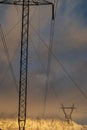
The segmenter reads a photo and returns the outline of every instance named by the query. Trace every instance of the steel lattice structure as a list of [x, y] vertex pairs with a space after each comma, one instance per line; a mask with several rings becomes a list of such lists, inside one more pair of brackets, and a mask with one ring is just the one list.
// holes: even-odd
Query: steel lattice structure
[[[62, 109], [65, 116], [65, 119], [69, 125], [72, 120], [72, 114], [75, 108], [76, 109], [75, 105], [74, 107], [74, 103], [71, 107], [66, 107], [62, 104], [61, 110]], [[69, 114], [67, 114], [66, 110], [70, 110]]]
[[19, 91], [19, 107], [18, 118], [19, 126], [19, 130], [25, 129], [26, 115], [26, 108], [27, 92], [27, 76], [28, 60], [28, 43], [29, 27], [29, 0], [23, 0], [22, 13], [22, 25], [21, 40], [21, 51], [20, 66], [20, 76]]
[[21, 38], [21, 48], [20, 63], [20, 73], [19, 88], [19, 102], [18, 117], [19, 130], [25, 130], [26, 118], [26, 112], [27, 96], [27, 78], [28, 62], [28, 43], [29, 39], [28, 41], [29, 37], [29, 6], [42, 5], [52, 5], [52, 18], [54, 17], [53, 13], [54, 11], [54, 7], [53, 3], [50, 2], [45, 0], [0, 0], [0, 4], [18, 5], [22, 6], [22, 23]]

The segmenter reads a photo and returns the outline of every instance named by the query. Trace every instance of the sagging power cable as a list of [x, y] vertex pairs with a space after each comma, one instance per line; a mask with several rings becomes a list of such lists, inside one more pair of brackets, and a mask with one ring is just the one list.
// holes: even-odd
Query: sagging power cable
[[72, 82], [74, 85], [74, 87], [76, 87], [84, 98], [87, 100], [87, 97], [83, 90], [81, 89], [77, 83], [72, 77], [68, 71], [65, 67], [61, 60], [60, 61], [60, 57], [59, 59], [52, 50], [49, 50], [49, 48], [45, 41], [44, 41], [35, 28], [30, 24], [32, 28], [42, 42], [40, 43], [43, 43], [45, 46], [50, 52], [57, 62], [61, 67], [67, 76]]
[[[56, 60], [59, 65], [60, 63], [60, 65], [65, 73], [68, 77], [73, 83], [75, 86], [76, 88], [77, 86], [77, 88], [86, 100], [87, 98], [87, 97], [84, 92], [78, 85], [76, 82], [75, 80], [74, 82], [74, 80], [68, 71], [65, 67], [64, 65], [59, 58], [55, 55], [53, 51], [51, 51], [49, 52], [53, 54], [52, 55]], [[44, 45], [48, 48], [49, 48], [45, 42], [34, 28], [33, 28], [36, 33], [42, 42], [43, 44], [44, 42]]]
[[8, 50], [5, 39], [1, 25], [0, 26], [0, 34], [3, 45], [4, 49], [8, 62], [11, 72], [14, 82], [16, 88], [17, 94], [18, 92], [18, 86], [15, 76], [12, 64], [11, 63], [9, 54]]
[[[51, 61], [52, 61], [52, 53], [49, 52], [52, 52], [53, 44], [54, 43], [54, 29], [55, 29], [54, 27], [55, 27], [55, 18], [56, 18], [57, 4], [58, 4], [58, 2], [56, 3], [56, 1], [54, 1], [54, 4], [52, 8], [53, 10], [52, 11], [54, 11], [55, 8], [55, 12], [52, 13], [53, 16], [52, 16], [52, 20], [51, 19], [50, 42], [49, 42], [49, 46], [48, 46], [48, 62], [47, 62], [47, 73], [46, 73], [47, 79], [46, 79], [46, 84], [45, 85], [44, 107], [43, 107], [43, 116], [44, 116], [46, 109], [47, 92], [48, 92], [48, 87], [49, 87], [49, 75], [50, 75], [50, 71], [51, 71]], [[58, 0], [57, 0], [58, 1]], [[55, 7], [56, 7], [56, 8]]]
[[30, 39], [30, 40], [32, 44], [33, 50], [35, 51], [35, 55], [36, 54], [40, 64], [43, 70], [43, 73], [44, 71], [46, 74], [46, 70], [44, 66], [38, 53], [36, 49], [32, 39]]
[[[21, 21], [21, 19], [17, 21], [17, 23], [14, 26], [12, 26], [12, 28], [9, 29], [9, 31], [4, 35], [4, 40], [16, 28], [16, 26], [18, 26], [18, 24], [20, 24]], [[8, 67], [1, 81], [0, 81], [0, 86], [2, 86], [2, 83], [3, 83], [6, 77], [7, 73], [10, 67]], [[17, 7], [16, 7], [17, 13], [19, 13], [19, 11], [17, 10]], [[2, 41], [2, 39], [0, 39], [0, 41]], [[18, 91], [18, 90], [17, 90]], [[17, 93], [18, 93], [18, 92]]]

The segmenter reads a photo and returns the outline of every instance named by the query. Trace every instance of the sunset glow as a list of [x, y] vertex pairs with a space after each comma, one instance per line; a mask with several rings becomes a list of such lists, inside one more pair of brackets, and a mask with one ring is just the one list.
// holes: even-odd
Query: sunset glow
[[[28, 10], [28, 5], [24, 8], [27, 12], [23, 10], [24, 3], [22, 6], [16, 4], [22, 2], [24, 1], [20, 0], [16, 3], [16, 0], [3, 0], [4, 4], [0, 3], [0, 24], [1, 28], [0, 39], [0, 130], [19, 130], [21, 120], [25, 126], [25, 130], [87, 130], [87, 0], [29, 0], [26, 4], [29, 2], [33, 2], [34, 6], [30, 6]], [[45, 4], [44, 6], [40, 5], [41, 1], [47, 2], [45, 1], [53, 2], [52, 5], [54, 4], [54, 8]], [[73, 120], [71, 124], [69, 124], [69, 120]], [[7, 3], [12, 2], [10, 5]], [[23, 20], [25, 16], [25, 22]], [[23, 55], [23, 61], [22, 58], [22, 53]], [[19, 121], [19, 127], [18, 124], [18, 119]]]

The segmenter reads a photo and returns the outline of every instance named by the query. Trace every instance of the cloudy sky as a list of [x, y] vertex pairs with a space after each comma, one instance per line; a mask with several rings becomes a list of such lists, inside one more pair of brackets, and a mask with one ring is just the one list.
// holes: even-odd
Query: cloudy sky
[[[59, 0], [55, 19], [54, 36], [54, 41], [52, 50], [51, 61], [50, 73], [48, 83], [48, 88], [46, 101], [45, 114], [46, 117], [56, 117], [64, 119], [63, 111], [60, 109], [62, 103], [65, 106], [72, 106], [73, 103], [77, 109], [74, 111], [72, 116], [74, 121], [83, 124], [87, 124], [87, 66], [87, 10], [87, 0]], [[27, 113], [28, 118], [32, 116], [38, 117], [43, 115], [44, 101], [45, 91], [47, 78], [46, 73], [47, 75], [48, 51], [47, 45], [48, 46], [50, 42], [51, 20], [51, 7], [47, 6], [41, 7], [30, 7], [30, 26], [29, 30], [30, 30], [29, 48], [28, 81], [28, 90]], [[16, 79], [17, 85], [19, 82], [19, 72], [20, 50], [20, 43], [21, 39], [20, 35], [21, 31], [21, 8], [16, 6], [0, 5], [0, 23], [2, 27], [5, 38], [9, 53], [11, 63], [13, 67]], [[3, 45], [2, 41], [0, 39], [0, 118], [16, 118], [18, 109], [18, 93], [11, 72]]]

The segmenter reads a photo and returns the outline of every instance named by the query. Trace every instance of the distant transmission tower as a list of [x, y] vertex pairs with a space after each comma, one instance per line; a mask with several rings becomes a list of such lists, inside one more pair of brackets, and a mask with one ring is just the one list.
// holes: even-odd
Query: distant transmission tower
[[[66, 107], [62, 104], [61, 110], [62, 109], [65, 116], [65, 122], [66, 120], [68, 124], [70, 124], [72, 120], [72, 114], [75, 108], [76, 110], [76, 107], [74, 107], [74, 103], [71, 107]], [[67, 110], [71, 111], [67, 113], [66, 109]]]
[[2, 4], [17, 5], [22, 6], [22, 23], [21, 38], [21, 49], [20, 64], [20, 75], [19, 90], [19, 105], [18, 118], [19, 130], [25, 130], [26, 118], [26, 111], [27, 95], [27, 78], [28, 62], [28, 49], [29, 33], [29, 16], [30, 12], [29, 10], [29, 6], [44, 5], [51, 5], [52, 7], [52, 18], [54, 18], [54, 4], [46, 0], [0, 0], [0, 4]]

